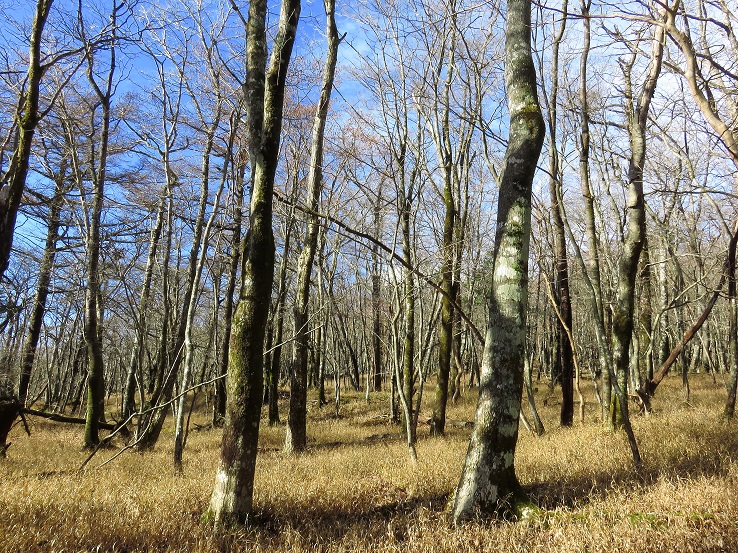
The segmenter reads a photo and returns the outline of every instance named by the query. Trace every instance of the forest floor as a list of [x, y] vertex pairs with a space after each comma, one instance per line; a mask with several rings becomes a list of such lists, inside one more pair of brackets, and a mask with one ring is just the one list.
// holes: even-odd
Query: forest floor
[[[738, 551], [738, 423], [719, 420], [726, 389], [708, 375], [691, 375], [691, 402], [685, 403], [679, 377], [667, 378], [659, 389], [651, 417], [634, 416], [634, 428], [645, 464], [640, 474], [635, 473], [624, 433], [609, 433], [599, 423], [591, 387], [584, 390], [588, 402], [585, 425], [566, 428], [558, 427], [559, 392], [541, 383], [537, 398], [547, 433], [538, 438], [522, 429], [516, 460], [519, 479], [543, 512], [528, 522], [482, 521], [452, 527], [443, 509], [457, 483], [471, 430], [452, 426], [444, 438], [429, 437], [428, 425], [419, 427], [418, 462], [413, 466], [397, 426], [387, 423], [387, 394], [374, 394], [369, 405], [359, 393], [345, 392], [339, 418], [331, 405], [320, 410], [314, 398], [309, 407], [309, 451], [296, 457], [280, 453], [285, 426], [270, 427], [263, 423], [255, 487], [256, 517], [251, 527], [219, 534], [200, 520], [212, 490], [219, 451], [220, 430], [203, 430], [190, 432], [181, 475], [172, 468], [172, 428], [166, 428], [156, 451], [144, 454], [127, 451], [102, 467], [124, 444], [98, 452], [84, 471], [77, 471], [88, 454], [81, 450], [82, 427], [33, 419], [29, 438], [19, 425], [12, 429], [7, 459], [0, 459], [0, 552], [65, 551], [395, 551], [422, 552], [589, 551]], [[477, 392], [471, 389], [449, 411], [450, 420], [472, 421]], [[193, 423], [203, 424], [207, 419], [205, 409], [193, 415]], [[429, 402], [420, 420], [430, 415]], [[429, 387], [424, 398], [434, 397]], [[287, 405], [280, 405], [283, 420]]]

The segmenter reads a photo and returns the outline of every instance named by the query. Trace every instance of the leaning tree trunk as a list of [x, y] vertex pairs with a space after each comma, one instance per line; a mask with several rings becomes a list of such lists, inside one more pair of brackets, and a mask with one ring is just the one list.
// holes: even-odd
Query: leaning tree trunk
[[0, 280], [8, 266], [12, 246], [15, 224], [27, 177], [34, 133], [39, 120], [39, 89], [45, 67], [41, 63], [41, 42], [43, 31], [53, 0], [37, 0], [30, 39], [28, 71], [24, 85], [24, 92], [19, 104], [17, 141], [7, 173], [0, 176]]
[[149, 238], [149, 248], [144, 275], [144, 279], [139, 300], [138, 317], [136, 324], [136, 340], [131, 355], [125, 385], [121, 418], [124, 422], [132, 415], [135, 409], [135, 400], [136, 382], [139, 376], [144, 352], [148, 318], [147, 313], [154, 268], [165, 217], [167, 198], [171, 192], [171, 186], [170, 177], [167, 177], [167, 183], [162, 191], [157, 210], [157, 217]]
[[704, 324], [720, 296], [723, 286], [733, 272], [738, 244], [738, 219], [736, 219], [725, 259], [723, 263], [721, 277], [717, 285], [713, 288], [713, 292], [703, 311], [693, 324], [686, 331], [678, 343], [674, 347], [653, 377], [642, 386], [637, 392], [645, 406], [646, 410], [650, 410], [650, 399], [654, 394], [656, 389], [679, 357], [683, 349], [692, 339]]
[[64, 185], [68, 165], [67, 160], [63, 159], [59, 172], [55, 179], [55, 191], [50, 203], [49, 208], [47, 236], [43, 255], [39, 269], [37, 289], [34, 301], [28, 330], [21, 358], [21, 371], [18, 390], [18, 400], [23, 407], [26, 403], [35, 357], [46, 307], [46, 303], [49, 291], [57, 244], [59, 236], [60, 218], [64, 197]]
[[[198, 262], [205, 226], [205, 214], [207, 210], [209, 191], [209, 179], [203, 175], [201, 182], [201, 189], [191, 248], [189, 253], [187, 278], [179, 316], [176, 326], [176, 333], [170, 343], [166, 336], [170, 330], [163, 328], [160, 354], [159, 372], [157, 378], [161, 379], [158, 383], [151, 399], [152, 404], [161, 406], [147, 416], [142, 426], [143, 430], [137, 440], [137, 449], [141, 451], [153, 449], [159, 438], [170, 409], [171, 399], [180, 368], [186, 355], [187, 334], [190, 318], [190, 304], [197, 288]], [[207, 138], [202, 156], [202, 171], [205, 175], [214, 144], [216, 123], [207, 129]], [[164, 253], [168, 261], [169, 243]], [[171, 223], [169, 229], [168, 244], [171, 240]], [[171, 219], [171, 189], [169, 198]], [[169, 323], [164, 318], [163, 327]], [[169, 267], [165, 263], [164, 272]]]
[[525, 500], [514, 470], [514, 455], [517, 441], [525, 355], [527, 295], [532, 183], [545, 132], [544, 124], [537, 96], [536, 76], [531, 53], [531, 0], [509, 0], [507, 5], [505, 81], [510, 115], [509, 139], [501, 176], [494, 253], [489, 318], [486, 336], [475, 425], [455, 497], [452, 515], [455, 523], [474, 517], [477, 513], [492, 514], [504, 499], [511, 510], [519, 512]]
[[266, 65], [267, 52], [266, 26], [267, 0], [252, 0], [249, 5], [247, 29], [247, 71], [246, 90], [249, 110], [248, 133], [252, 178], [249, 234], [245, 243], [241, 298], [234, 318], [227, 381], [227, 408], [219, 463], [208, 512], [218, 526], [245, 522], [252, 512], [253, 490], [263, 389], [263, 358], [264, 338], [274, 274], [275, 247], [272, 226], [272, 201], [275, 172], [277, 168], [286, 78], [300, 12], [300, 0], [282, 0], [278, 29], [268, 69]]
[[[202, 242], [194, 276], [192, 280], [188, 307], [185, 322], [184, 359], [179, 401], [175, 403], [176, 407], [175, 422], [174, 465], [178, 470], [182, 470], [182, 460], [185, 438], [184, 417], [187, 396], [186, 391], [188, 387], [193, 363], [194, 347], [192, 336], [192, 330], [198, 298], [197, 291], [200, 285], [208, 248], [208, 242], [212, 226], [219, 211], [220, 199], [226, 183], [228, 165], [230, 160], [226, 155], [220, 184], [213, 203], [213, 208], [203, 231]], [[209, 179], [210, 153], [214, 132], [208, 135], [208, 140], [203, 159], [202, 172], [203, 188], [208, 188], [205, 184]], [[213, 131], [220, 119], [221, 110], [219, 94], [213, 127]]]
[[322, 171], [325, 127], [334, 79], [340, 40], [335, 20], [335, 0], [324, 0], [328, 49], [323, 74], [322, 88], [313, 124], [311, 144], [311, 155], [308, 179], [308, 205], [311, 212], [308, 216], [307, 235], [298, 261], [297, 282], [297, 295], [294, 311], [294, 323], [295, 335], [293, 361], [290, 374], [290, 402], [287, 429], [284, 448], [286, 452], [298, 452], [306, 449], [306, 425], [309, 319], [308, 307], [310, 292], [310, 282], [318, 239], [319, 223], [317, 215], [323, 183]]

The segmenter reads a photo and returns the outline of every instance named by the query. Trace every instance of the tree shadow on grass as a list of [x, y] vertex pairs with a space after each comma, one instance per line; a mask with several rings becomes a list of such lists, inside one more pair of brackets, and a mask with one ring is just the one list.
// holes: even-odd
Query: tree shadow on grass
[[[446, 493], [412, 498], [371, 506], [354, 505], [349, 508], [316, 509], [294, 510], [268, 507], [255, 514], [250, 525], [250, 540], [254, 540], [267, 549], [273, 548], [278, 549], [289, 543], [293, 546], [316, 548], [351, 540], [352, 536], [364, 543], [381, 540], [404, 541], [409, 534], [409, 528], [422, 512], [437, 519], [442, 517], [447, 499]], [[233, 533], [219, 536], [220, 550], [228, 550], [242, 540], [243, 533]]]
[[548, 510], [563, 508], [580, 508], [594, 500], [602, 498], [616, 489], [646, 489], [665, 479], [686, 482], [705, 478], [725, 476], [735, 466], [738, 459], [738, 435], [732, 427], [717, 422], [712, 425], [705, 425], [698, 427], [672, 424], [669, 428], [680, 439], [669, 442], [669, 434], [659, 434], [657, 427], [653, 427], [650, 434], [641, 436], [643, 467], [639, 470], [635, 469], [630, 458], [625, 456], [621, 465], [615, 471], [595, 468], [585, 474], [564, 474], [555, 479], [524, 486], [525, 490], [539, 507]]
[[[688, 421], [665, 420], [658, 421], [639, 436], [644, 458], [644, 468], [636, 472], [629, 457], [623, 456], [621, 464], [612, 470], [612, 462], [605, 466], [591, 466], [587, 471], [573, 472], [523, 487], [539, 507], [548, 511], [560, 509], [580, 509], [619, 490], [627, 490], [637, 496], [665, 479], [688, 484], [704, 478], [723, 477], [734, 471], [738, 457], [738, 434], [734, 426], [707, 421], [697, 427]], [[377, 504], [346, 501], [339, 506], [267, 505], [254, 517], [251, 538], [266, 548], [293, 547], [319, 547], [340, 543], [369, 543], [373, 541], [388, 540], [399, 543], [405, 540], [418, 521], [431, 521], [435, 525], [451, 525], [445, 513], [450, 491], [446, 493], [422, 494], [409, 497], [399, 497]], [[372, 443], [363, 439], [350, 442], [314, 444], [309, 449], [321, 450], [326, 448], [368, 446]], [[400, 434], [381, 436], [379, 441], [385, 443], [402, 439]], [[239, 544], [239, 538], [233, 535], [222, 543]]]

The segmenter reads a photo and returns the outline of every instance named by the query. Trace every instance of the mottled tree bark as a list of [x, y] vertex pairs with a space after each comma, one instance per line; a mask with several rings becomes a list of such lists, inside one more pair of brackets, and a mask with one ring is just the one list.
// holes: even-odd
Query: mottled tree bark
[[264, 337], [274, 274], [275, 247], [272, 226], [272, 203], [274, 180], [278, 159], [286, 77], [300, 13], [300, 0], [282, 0], [279, 23], [268, 68], [266, 64], [267, 52], [266, 25], [267, 0], [252, 0], [249, 4], [247, 31], [247, 72], [246, 89], [249, 113], [248, 132], [252, 177], [250, 228], [245, 244], [241, 297], [233, 322], [227, 384], [228, 398], [220, 458], [214, 487], [209, 506], [209, 515], [221, 526], [246, 522], [252, 511], [253, 490], [263, 389], [263, 357]]
[[509, 0], [507, 5], [505, 81], [510, 115], [509, 141], [502, 169], [495, 240], [489, 320], [486, 336], [475, 425], [454, 502], [452, 516], [456, 523], [479, 514], [491, 514], [504, 502], [514, 512], [520, 515], [525, 502], [514, 470], [514, 456], [517, 441], [525, 357], [526, 323], [532, 182], [542, 146], [545, 130], [537, 95], [536, 76], [531, 53], [531, 4], [529, 0]]
[[654, 32], [649, 70], [635, 105], [633, 105], [630, 73], [636, 54], [634, 53], [629, 64], [623, 64], [626, 81], [626, 111], [631, 154], [629, 164], [626, 214], [627, 218], [627, 228], [623, 245], [623, 251], [618, 264], [618, 275], [617, 292], [612, 325], [613, 371], [617, 379], [617, 388], [612, 382], [614, 391], [619, 391], [613, 399], [611, 404], [612, 424], [617, 427], [628, 424], [628, 405], [627, 398], [630, 349], [634, 326], [634, 311], [635, 283], [638, 271], [638, 264], [646, 235], [645, 212], [645, 201], [643, 191], [643, 177], [646, 155], [646, 128], [650, 106], [661, 70], [664, 47], [664, 27], [657, 25]]
[[[641, 261], [640, 279], [641, 281], [641, 292], [639, 306], [640, 325], [639, 326], [639, 347], [641, 352], [645, 353], [645, 369], [646, 379], [650, 380], [653, 376], [654, 363], [653, 362], [654, 354], [652, 345], [653, 325], [652, 292], [653, 288], [651, 284], [651, 270], [650, 251], [648, 239], [644, 243]], [[639, 374], [643, 372], [639, 370]]]

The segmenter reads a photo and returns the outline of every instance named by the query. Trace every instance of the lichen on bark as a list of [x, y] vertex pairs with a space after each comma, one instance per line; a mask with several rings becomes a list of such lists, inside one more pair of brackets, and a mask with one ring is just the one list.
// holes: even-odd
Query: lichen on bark
[[532, 183], [545, 132], [537, 97], [536, 78], [530, 47], [530, 14], [531, 4], [529, 0], [509, 0], [507, 10], [505, 78], [510, 116], [510, 134], [501, 176], [494, 253], [492, 288], [490, 292], [490, 310], [480, 380], [480, 391], [474, 429], [452, 508], [452, 517], [455, 523], [498, 512], [520, 517], [532, 508], [515, 475], [514, 457], [517, 440], [525, 356], [524, 349], [525, 343]]

